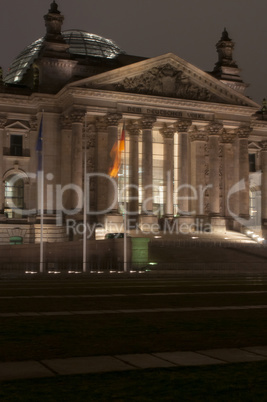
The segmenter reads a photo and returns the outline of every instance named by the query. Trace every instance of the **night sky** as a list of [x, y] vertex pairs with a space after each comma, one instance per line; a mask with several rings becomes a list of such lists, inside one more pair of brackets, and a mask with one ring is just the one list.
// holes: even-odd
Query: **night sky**
[[[267, 0], [261, 0], [162, 0], [58, 0], [59, 9], [65, 17], [63, 29], [80, 29], [112, 39], [127, 53], [147, 57], [152, 57], [171, 52], [200, 68], [205, 71], [211, 71], [217, 59], [216, 44], [225, 26], [231, 38], [235, 41], [235, 47], [234, 58], [242, 72], [242, 79], [250, 85], [245, 94], [260, 103], [267, 93]], [[50, 6], [51, 0], [3, 0], [1, 4], [0, 27], [1, 31], [0, 40], [1, 57], [0, 64], [5, 71], [17, 55], [28, 45], [45, 34], [43, 15], [47, 13]]]

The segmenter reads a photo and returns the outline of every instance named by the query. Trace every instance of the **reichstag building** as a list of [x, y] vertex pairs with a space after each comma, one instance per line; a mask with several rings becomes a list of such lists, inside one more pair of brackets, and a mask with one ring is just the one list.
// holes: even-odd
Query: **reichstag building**
[[[261, 106], [245, 95], [247, 84], [243, 82], [240, 69], [234, 59], [234, 43], [225, 28], [214, 49], [215, 66], [207, 73], [171, 53], [149, 58], [129, 55], [111, 40], [80, 30], [62, 30], [64, 18], [55, 0], [44, 18], [44, 36], [26, 47], [13, 62], [6, 74], [0, 74], [0, 174], [2, 181], [0, 196], [0, 243], [8, 243], [15, 237], [26, 243], [40, 242], [40, 206], [43, 196], [44, 218], [44, 235], [46, 241], [68, 241], [70, 237], [66, 230], [66, 221], [83, 222], [85, 204], [87, 221], [100, 226], [106, 232], [119, 231], [123, 216], [127, 218], [129, 227], [148, 231], [154, 224], [164, 228], [165, 222], [178, 228], [200, 230], [206, 227], [218, 233], [230, 230], [241, 232], [250, 227], [263, 238], [267, 229], [267, 109], [265, 101]], [[41, 153], [44, 184], [41, 191], [37, 173]], [[119, 159], [118, 174], [111, 178], [109, 173], [115, 158]], [[37, 149], [38, 136], [41, 136], [41, 149]], [[124, 143], [124, 150], [117, 144], [119, 140]]]

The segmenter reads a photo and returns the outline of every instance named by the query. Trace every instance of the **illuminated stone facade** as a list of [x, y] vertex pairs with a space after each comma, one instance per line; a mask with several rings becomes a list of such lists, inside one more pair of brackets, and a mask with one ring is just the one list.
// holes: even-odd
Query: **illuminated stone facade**
[[[129, 226], [147, 230], [154, 224], [177, 223], [178, 228], [194, 227], [196, 231], [200, 221], [210, 225], [211, 230], [222, 232], [228, 229], [239, 231], [251, 226], [264, 236], [267, 225], [267, 129], [266, 106], [262, 107], [244, 95], [246, 85], [242, 81], [239, 68], [232, 58], [234, 45], [225, 29], [217, 47], [219, 59], [212, 73], [207, 73], [171, 53], [148, 59], [127, 55], [111, 41], [80, 31], [61, 33], [63, 17], [54, 1], [45, 19], [47, 34], [25, 50], [12, 65], [0, 88], [0, 174], [2, 181], [0, 196], [0, 243], [6, 243], [12, 237], [21, 237], [25, 243], [38, 241], [40, 234], [39, 206], [40, 190], [36, 176], [37, 168], [36, 142], [41, 119], [43, 115], [44, 200], [46, 240], [61, 241], [70, 239], [65, 229], [66, 220], [82, 221], [84, 182], [84, 158], [86, 154], [86, 170], [88, 175], [87, 202], [88, 222], [101, 224], [106, 231], [114, 231], [114, 224], [121, 225], [123, 209], [126, 205]], [[110, 180], [108, 174], [112, 162], [110, 152], [121, 134], [124, 123], [126, 134], [126, 148], [118, 178]]]

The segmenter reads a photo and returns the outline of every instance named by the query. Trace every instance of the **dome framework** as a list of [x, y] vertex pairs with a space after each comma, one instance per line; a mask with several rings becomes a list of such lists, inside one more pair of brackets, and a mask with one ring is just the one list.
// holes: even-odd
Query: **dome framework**
[[[92, 57], [96, 57], [104, 59], [111, 59], [115, 58], [120, 54], [124, 53], [112, 40], [80, 30], [67, 30], [62, 32], [62, 35], [65, 41], [69, 46], [68, 51], [72, 56]], [[6, 84], [19, 84], [27, 70], [30, 68], [33, 63], [38, 57], [45, 41], [44, 37], [35, 41], [24, 49], [12, 63], [4, 80]]]

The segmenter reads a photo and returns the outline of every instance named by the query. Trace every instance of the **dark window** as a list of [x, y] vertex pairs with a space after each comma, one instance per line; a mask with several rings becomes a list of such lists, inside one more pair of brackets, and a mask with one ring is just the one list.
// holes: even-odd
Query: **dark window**
[[256, 172], [256, 155], [254, 154], [249, 154], [249, 171], [252, 172]]
[[23, 149], [22, 144], [23, 146], [22, 139], [22, 135], [11, 135], [10, 140], [10, 155], [15, 156], [22, 156], [23, 154]]

